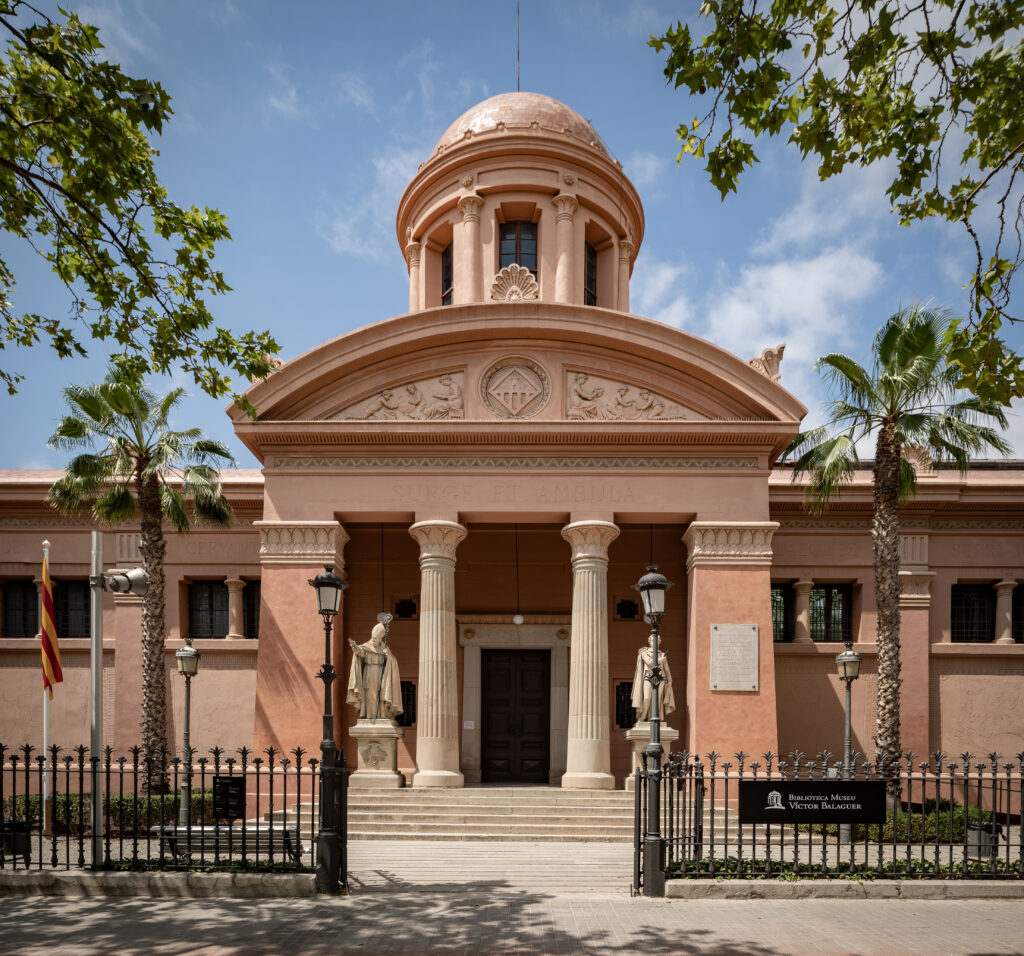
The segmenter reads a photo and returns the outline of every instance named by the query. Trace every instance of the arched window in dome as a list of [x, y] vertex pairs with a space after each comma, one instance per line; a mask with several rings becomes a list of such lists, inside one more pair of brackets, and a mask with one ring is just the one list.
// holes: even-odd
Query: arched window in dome
[[591, 243], [585, 243], [584, 295], [584, 304], [590, 306], [597, 306], [597, 290], [598, 256], [596, 248]]
[[453, 301], [453, 246], [450, 242], [441, 252], [441, 267], [440, 272], [441, 294], [441, 306], [451, 305]]
[[500, 225], [500, 253], [499, 270], [514, 263], [529, 270], [535, 277], [537, 273], [537, 224], [531, 221], [518, 220], [505, 222]]

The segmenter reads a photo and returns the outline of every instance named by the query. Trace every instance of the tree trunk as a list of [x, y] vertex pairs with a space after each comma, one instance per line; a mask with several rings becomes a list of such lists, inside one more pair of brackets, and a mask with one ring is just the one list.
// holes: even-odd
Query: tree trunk
[[142, 627], [143, 657], [143, 691], [142, 742], [145, 756], [153, 761], [155, 790], [158, 781], [165, 782], [160, 753], [167, 743], [166, 717], [165, 616], [165, 592], [164, 563], [166, 546], [162, 529], [162, 511], [159, 478], [155, 475], [144, 475], [143, 470], [148, 462], [140, 461], [136, 470], [136, 483], [141, 525], [141, 540], [140, 549], [144, 569], [149, 577], [149, 591], [144, 599]]
[[901, 683], [900, 638], [899, 479], [901, 450], [895, 437], [895, 420], [886, 420], [877, 437], [874, 476], [872, 529], [877, 617], [878, 691], [876, 745], [880, 767], [886, 774], [896, 774], [901, 753], [900, 726], [900, 687]]

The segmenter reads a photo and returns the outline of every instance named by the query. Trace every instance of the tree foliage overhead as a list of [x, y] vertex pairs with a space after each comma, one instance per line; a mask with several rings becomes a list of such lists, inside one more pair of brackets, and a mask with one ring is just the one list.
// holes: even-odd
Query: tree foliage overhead
[[[225, 216], [213, 208], [181, 207], [170, 200], [156, 176], [148, 134], [159, 134], [171, 114], [170, 97], [159, 83], [128, 76], [102, 58], [96, 29], [69, 12], [57, 23], [21, 0], [0, 0], [0, 34], [6, 34], [7, 47], [0, 61], [0, 229], [29, 243], [47, 261], [71, 294], [71, 308], [65, 317], [15, 310], [15, 274], [5, 258], [0, 255], [0, 348], [48, 344], [62, 357], [85, 355], [88, 339], [108, 340], [117, 350], [111, 358], [122, 374], [139, 383], [146, 373], [184, 368], [204, 391], [216, 398], [233, 392], [227, 369], [249, 380], [266, 376], [271, 369], [270, 357], [279, 347], [268, 332], [247, 332], [239, 336], [217, 326], [203, 297], [230, 291], [223, 275], [212, 266], [216, 243], [230, 239]], [[2, 366], [0, 378], [13, 394], [22, 375]]]
[[1024, 45], [1024, 0], [704, 0], [699, 12], [710, 21], [708, 33], [698, 42], [683, 22], [649, 42], [668, 57], [664, 74], [678, 87], [711, 97], [706, 114], [678, 127], [681, 153], [703, 159], [711, 181], [725, 195], [736, 188], [742, 172], [757, 161], [753, 140], [760, 135], [777, 136], [787, 132], [804, 156], [815, 156], [821, 180], [840, 174], [847, 167], [895, 159], [895, 173], [885, 193], [904, 226], [934, 216], [964, 225], [973, 247], [969, 314], [950, 330], [951, 354], [960, 371], [959, 385], [1005, 404], [1024, 393], [1024, 366], [999, 335], [1003, 325], [1021, 320], [1011, 314], [1011, 286], [1022, 261], [1021, 232], [1024, 222]]

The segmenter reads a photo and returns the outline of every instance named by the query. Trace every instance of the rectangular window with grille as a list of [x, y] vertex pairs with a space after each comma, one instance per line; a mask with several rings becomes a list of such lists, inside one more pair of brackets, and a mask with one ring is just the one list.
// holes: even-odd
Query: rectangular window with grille
[[90, 637], [90, 590], [88, 580], [62, 580], [54, 584], [54, 611], [58, 640]]
[[189, 626], [189, 634], [192, 639], [213, 638], [224, 638], [228, 631], [228, 589], [224, 581], [197, 581], [188, 584]]
[[516, 263], [529, 270], [536, 276], [537, 272], [537, 227], [535, 223], [523, 221], [513, 221], [500, 224], [500, 268]]
[[1013, 592], [1012, 607], [1012, 630], [1013, 638], [1016, 643], [1024, 643], [1024, 585], [1018, 584]]
[[38, 590], [33, 580], [10, 580], [3, 583], [3, 636], [10, 638], [28, 638], [35, 637], [39, 630], [38, 611]]
[[242, 592], [243, 614], [243, 633], [245, 638], [252, 639], [259, 639], [259, 626], [261, 591], [261, 581], [257, 580], [247, 580]]
[[585, 246], [585, 270], [584, 297], [585, 305], [592, 306], [597, 306], [597, 249], [588, 243]]
[[441, 257], [441, 305], [451, 305], [453, 301], [453, 245], [449, 244], [442, 252]]
[[416, 721], [416, 687], [415, 682], [402, 680], [401, 687], [403, 713], [396, 718], [396, 722], [399, 726], [406, 727], [410, 727], [414, 725]]
[[964, 585], [952, 585], [951, 594], [951, 642], [978, 643], [992, 642], [995, 637], [995, 618], [996, 592], [990, 585]]
[[615, 689], [615, 711], [616, 727], [623, 729], [630, 729], [636, 724], [636, 712], [631, 703], [632, 690], [633, 686], [632, 681], [617, 683]]
[[771, 598], [773, 637], [774, 642], [791, 642], [794, 638], [795, 612], [795, 591], [792, 585], [783, 583], [772, 583], [771, 588]]
[[852, 586], [848, 584], [825, 584], [813, 586], [810, 590], [810, 636], [814, 642], [846, 642], [851, 640], [852, 628]]

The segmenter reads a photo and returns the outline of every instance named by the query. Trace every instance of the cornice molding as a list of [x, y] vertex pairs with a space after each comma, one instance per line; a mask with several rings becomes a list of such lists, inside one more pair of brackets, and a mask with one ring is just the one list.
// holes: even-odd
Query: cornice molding
[[533, 456], [419, 456], [385, 457], [302, 456], [276, 458], [274, 470], [372, 470], [449, 469], [453, 468], [488, 469], [526, 468], [548, 470], [602, 470], [625, 471], [639, 469], [671, 470], [676, 471], [737, 470], [758, 470], [760, 461], [755, 457], [706, 457], [684, 458], [652, 457], [594, 457], [572, 456], [549, 457]]

